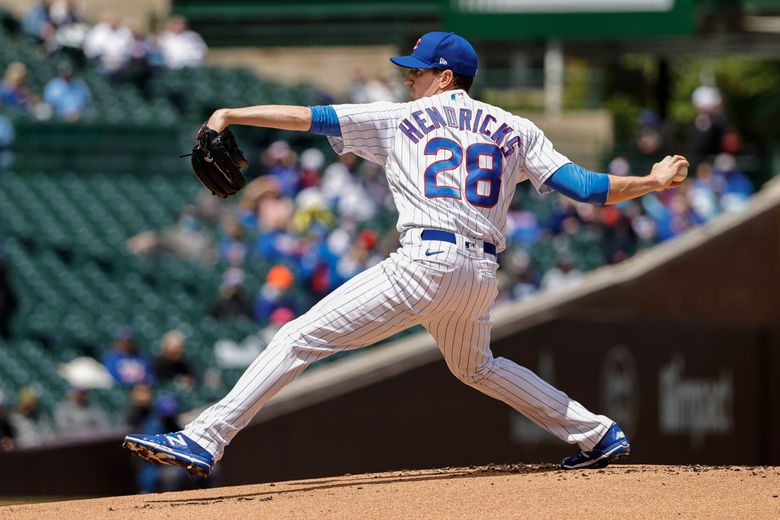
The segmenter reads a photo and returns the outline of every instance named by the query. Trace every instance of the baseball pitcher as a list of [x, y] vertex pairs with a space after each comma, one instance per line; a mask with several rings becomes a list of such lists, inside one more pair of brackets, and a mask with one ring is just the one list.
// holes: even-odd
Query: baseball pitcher
[[[351, 152], [384, 167], [399, 215], [400, 248], [381, 263], [357, 275], [316, 304], [308, 313], [283, 326], [227, 395], [178, 432], [156, 435], [128, 434], [123, 445], [145, 460], [185, 467], [193, 475], [207, 476], [235, 435], [251, 421], [263, 405], [310, 364], [338, 352], [366, 346], [421, 323], [435, 339], [450, 370], [458, 379], [495, 399], [499, 399], [563, 441], [578, 446], [577, 453], [561, 461], [564, 469], [603, 467], [630, 451], [630, 443], [618, 425], [606, 416], [595, 414], [527, 369], [507, 359], [494, 357], [490, 348], [490, 310], [497, 293], [497, 254], [505, 248], [506, 216], [517, 183], [529, 180], [539, 192], [554, 190], [578, 201], [609, 205], [680, 185], [689, 164], [683, 156], [667, 156], [644, 177], [618, 177], [586, 170], [561, 155], [533, 122], [472, 98], [467, 94], [477, 71], [477, 54], [467, 41], [454, 33], [432, 32], [421, 36], [410, 55], [391, 58], [392, 63], [408, 69], [405, 78], [411, 102], [321, 106], [261, 106], [216, 110], [200, 133], [209, 133], [196, 164], [212, 164], [235, 157], [232, 167], [221, 166], [204, 175], [221, 175], [241, 164], [226, 128], [238, 124], [325, 134], [337, 154]], [[205, 183], [225, 197], [241, 187], [244, 180], [222, 181]], [[208, 146], [222, 135], [229, 146], [210, 155]]]

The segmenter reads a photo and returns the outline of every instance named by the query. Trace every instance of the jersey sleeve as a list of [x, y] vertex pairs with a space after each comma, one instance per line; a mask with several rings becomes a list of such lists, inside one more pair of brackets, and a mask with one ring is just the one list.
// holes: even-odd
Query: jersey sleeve
[[521, 164], [522, 175], [530, 180], [539, 193], [545, 193], [552, 190], [545, 183], [560, 167], [571, 162], [567, 157], [555, 150], [552, 143], [538, 127], [528, 120], [520, 118], [521, 140], [520, 144], [523, 160]]
[[333, 105], [339, 121], [341, 135], [328, 137], [329, 142], [337, 154], [352, 153], [377, 164], [384, 166], [391, 151], [398, 126], [398, 121], [407, 104], [399, 103], [377, 102], [378, 103]]

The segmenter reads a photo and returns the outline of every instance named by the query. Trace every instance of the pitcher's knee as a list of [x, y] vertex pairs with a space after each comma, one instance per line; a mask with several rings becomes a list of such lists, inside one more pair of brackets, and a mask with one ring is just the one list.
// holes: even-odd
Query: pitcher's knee
[[494, 359], [490, 359], [488, 362], [478, 365], [471, 363], [460, 365], [448, 364], [448, 366], [451, 371], [459, 380], [468, 385], [477, 387], [481, 386], [481, 384], [488, 376], [491, 372]]
[[327, 357], [335, 352], [327, 343], [316, 339], [311, 333], [309, 333], [299, 327], [292, 326], [291, 322], [282, 327], [276, 334], [268, 346], [267, 350], [286, 351], [292, 353], [295, 357], [308, 364]]

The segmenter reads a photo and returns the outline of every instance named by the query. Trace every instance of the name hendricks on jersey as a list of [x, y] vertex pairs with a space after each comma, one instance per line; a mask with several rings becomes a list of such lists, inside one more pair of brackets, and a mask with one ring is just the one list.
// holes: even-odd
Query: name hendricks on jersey
[[[479, 109], [475, 112], [466, 108], [457, 109], [445, 105], [443, 115], [436, 106], [412, 112], [409, 118], [402, 119], [399, 124], [399, 130], [415, 144], [426, 135], [436, 129], [444, 127], [481, 134], [493, 140], [505, 158], [510, 156], [520, 142], [520, 137], [516, 135], [512, 136], [514, 129], [503, 121], [499, 126], [497, 119], [493, 115], [487, 114], [483, 119], [483, 110]], [[497, 125], [498, 129], [493, 130]]]

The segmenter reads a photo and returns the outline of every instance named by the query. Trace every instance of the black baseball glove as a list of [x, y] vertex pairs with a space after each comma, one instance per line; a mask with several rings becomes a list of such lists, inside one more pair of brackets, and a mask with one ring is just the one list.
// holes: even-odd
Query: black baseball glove
[[196, 143], [192, 151], [191, 160], [193, 171], [202, 184], [214, 195], [224, 198], [234, 194], [246, 185], [246, 181], [240, 169], [246, 167], [248, 162], [239, 148], [231, 131], [227, 128], [219, 133], [209, 128], [204, 122], [195, 137]]

